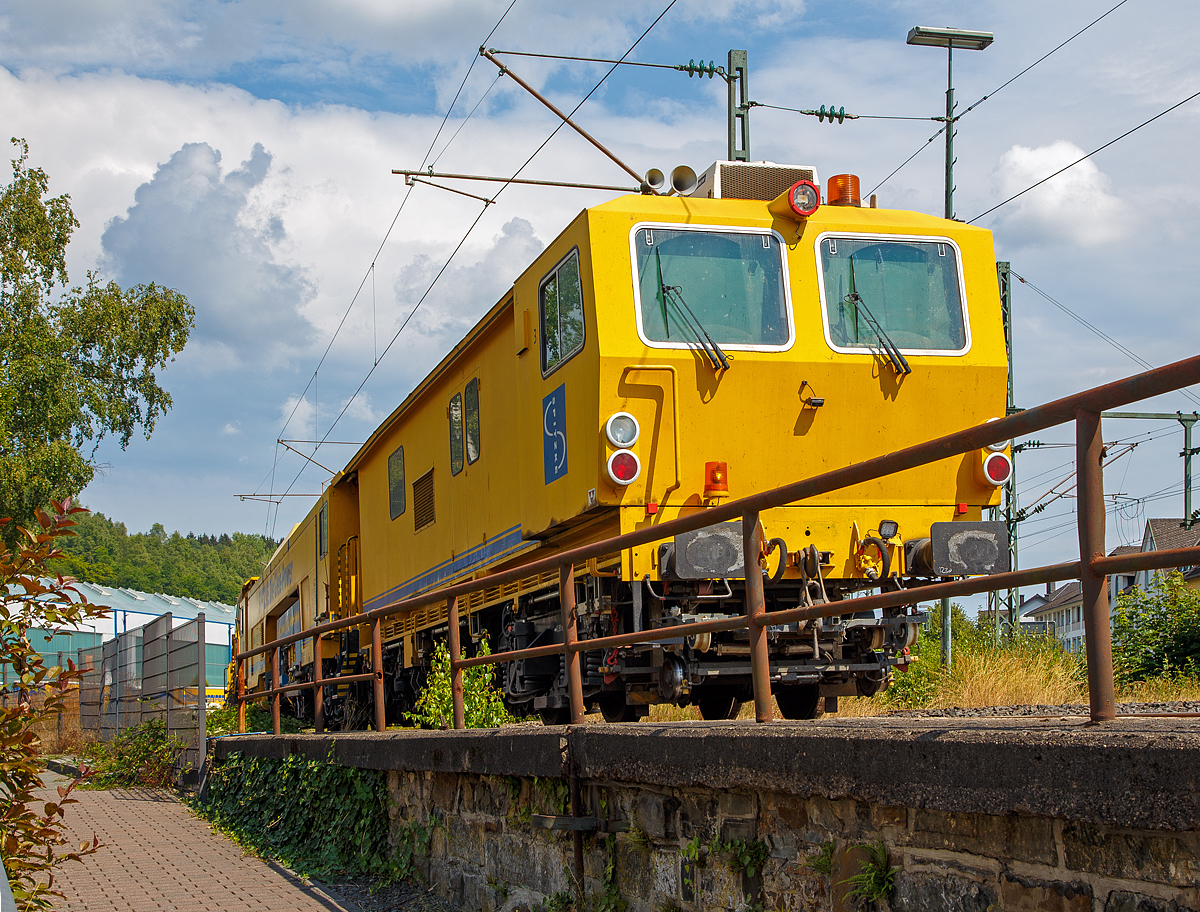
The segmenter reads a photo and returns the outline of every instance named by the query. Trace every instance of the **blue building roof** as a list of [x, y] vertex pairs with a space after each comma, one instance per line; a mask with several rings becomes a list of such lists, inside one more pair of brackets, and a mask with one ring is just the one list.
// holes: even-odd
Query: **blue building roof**
[[205, 614], [207, 623], [233, 624], [235, 616], [235, 607], [223, 603], [155, 593], [147, 593], [126, 588], [105, 586], [84, 582], [75, 583], [75, 588], [91, 602], [105, 605], [114, 611], [158, 617], [169, 612], [174, 618], [187, 620], [195, 618], [200, 612]]

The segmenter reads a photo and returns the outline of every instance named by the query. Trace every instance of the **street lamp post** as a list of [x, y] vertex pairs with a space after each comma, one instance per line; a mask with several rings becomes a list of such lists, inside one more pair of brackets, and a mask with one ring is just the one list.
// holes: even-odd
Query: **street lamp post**
[[946, 97], [946, 113], [944, 118], [937, 118], [945, 122], [946, 144], [945, 177], [945, 219], [954, 219], [953, 194], [953, 167], [954, 163], [953, 142], [956, 121], [952, 69], [954, 48], [973, 50], [983, 50], [994, 41], [992, 32], [975, 31], [947, 28], [936, 28], [916, 26], [908, 34], [906, 44], [917, 46], [945, 47], [948, 52], [948, 75]]

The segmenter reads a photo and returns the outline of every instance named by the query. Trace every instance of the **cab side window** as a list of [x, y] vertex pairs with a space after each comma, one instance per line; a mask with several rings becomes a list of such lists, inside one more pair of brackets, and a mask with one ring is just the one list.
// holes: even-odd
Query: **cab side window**
[[390, 516], [393, 521], [405, 512], [406, 506], [406, 498], [404, 460], [404, 449], [401, 445], [390, 456], [388, 460], [388, 471]]
[[542, 281], [539, 287], [539, 306], [541, 341], [541, 364], [543, 376], [547, 375], [583, 348], [584, 340], [584, 323], [578, 249], [573, 249]]
[[480, 459], [481, 449], [479, 391], [479, 378], [474, 378], [467, 383], [464, 392], [465, 453], [467, 464], [472, 465]]
[[450, 466], [452, 475], [457, 475], [462, 471], [464, 462], [463, 407], [463, 398], [461, 393], [456, 393], [451, 399], [448, 411], [450, 439]]
[[327, 554], [329, 549], [328, 542], [328, 501], [322, 505], [318, 514], [317, 523], [318, 558], [323, 558]]

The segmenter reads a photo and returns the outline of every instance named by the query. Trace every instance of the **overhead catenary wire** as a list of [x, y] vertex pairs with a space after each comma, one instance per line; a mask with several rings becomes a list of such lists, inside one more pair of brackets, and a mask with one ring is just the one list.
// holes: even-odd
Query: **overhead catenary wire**
[[[1075, 463], [1073, 459], [1036, 474], [1022, 477], [1019, 481], [1018, 491], [1021, 496], [1027, 496], [1031, 490], [1043, 487], [1043, 480], [1048, 476], [1059, 476], [1055, 486], [1068, 478], [1073, 471], [1063, 476], [1063, 470], [1073, 470]], [[1108, 449], [1124, 445], [1136, 440], [1138, 444], [1151, 442], [1178, 433], [1178, 425], [1173, 426], [1165, 426], [1127, 437], [1113, 439], [1105, 442], [1104, 446]], [[1037, 449], [1058, 448], [1076, 449], [1076, 443], [1046, 445]]]
[[1055, 171], [1026, 188], [984, 211], [968, 221], [968, 224], [974, 223], [981, 218], [1014, 201], [1034, 189], [1095, 155], [1200, 96], [1199, 90], [1090, 152], [1067, 165]]
[[[1135, 353], [1126, 346], [1110, 336], [1027, 279], [1015, 272], [1010, 270], [1013, 277], [1059, 309], [1137, 364], [1147, 370], [1153, 370], [1156, 366]], [[1200, 398], [1189, 390], [1185, 388], [1180, 390], [1183, 395], [1200, 406]]]
[[[379, 256], [390, 237], [412, 191], [410, 186], [391, 221], [363, 277], [323, 353], [313, 374], [312, 383], [328, 355], [357, 299], [374, 270]], [[478, 58], [473, 57], [467, 71], [438, 128], [423, 158], [421, 167], [424, 168], [462, 92]], [[284, 430], [308, 391], [310, 385], [306, 385], [283, 426]], [[510, 4], [485, 39], [485, 43], [492, 35], [518, 0], [511, 0]]]
[[1045, 54], [994, 89], [966, 108], [956, 119], [960, 119], [986, 101], [997, 94], [1013, 82], [1035, 67], [1119, 8], [1129, 0], [1122, 0], [1095, 19], [1090, 22], [1053, 49]]
[[[428, 296], [489, 208], [489, 204], [485, 203], [460, 240], [378, 358], [381, 362]], [[368, 381], [378, 366], [378, 361], [372, 366], [355, 391], [349, 398], [323, 436], [322, 441], [329, 436]], [[622, 60], [632, 52], [658, 23], [676, 4], [679, 0], [671, 0], [668, 4], [622, 56]], [[565, 124], [565, 120], [558, 124], [550, 134], [531, 154], [512, 176], [516, 179]], [[602, 85], [616, 68], [619, 62], [614, 64], [573, 109], [567, 117], [573, 116]], [[287, 488], [287, 492], [291, 491], [307, 467], [306, 461]], [[504, 183], [490, 199], [493, 203], [510, 184]], [[314, 454], [321, 447], [319, 442], [314, 449]]]
[[572, 61], [601, 63], [617, 65], [677, 70], [681, 68], [674, 65], [602, 58], [515, 51], [507, 50], [495, 50], [494, 53], [501, 55]]
[[945, 125], [926, 140], [924, 144], [915, 151], [881, 181], [870, 190], [867, 195], [873, 194], [886, 183], [926, 148], [935, 140], [946, 131], [949, 125]]
[[[939, 117], [915, 116], [885, 115], [851, 114], [847, 113], [843, 117], [848, 120], [857, 119], [914, 121], [938, 121]], [[788, 112], [817, 116], [818, 112], [814, 110], [794, 108], [770, 104], [756, 101], [748, 103], [752, 107], [761, 107]]]
[[[1072, 513], [1067, 513], [1073, 518], [1058, 526], [1040, 530], [1028, 536], [1023, 536], [1019, 539], [1023, 546], [1043, 545], [1077, 528], [1077, 520]], [[1144, 504], [1177, 496], [1182, 489], [1182, 483], [1176, 485], [1176, 490], [1168, 491], [1155, 495], [1148, 495], [1142, 498], [1133, 498], [1119, 506], [1115, 505], [1106, 508], [1106, 517], [1115, 514], [1117, 510], [1126, 508], [1131, 501], [1138, 501]]]
[[[1102, 20], [1129, 0], [1121, 0], [1117, 4], [1085, 26], [1054, 48], [969, 106], [960, 114], [954, 118], [955, 122], [987, 100], [993, 97], [1009, 85], [1041, 63]], [[932, 143], [950, 125], [947, 124], [919, 147], [885, 178], [868, 193], [874, 193]]]
[[[315, 384], [317, 376], [365, 285], [369, 276], [374, 282], [374, 272], [379, 255], [388, 241], [414, 189], [410, 184], [400, 203], [370, 263], [318, 362], [308, 382], [297, 399], [281, 428], [280, 434], [286, 429], [309, 390]], [[466, 72], [422, 160], [422, 168], [426, 164], [456, 105], [478, 60], [478, 56], [473, 56]], [[485, 44], [492, 37], [516, 4], [517, 0], [512, 0], [484, 39]], [[279, 457], [279, 447], [277, 443], [270, 476], [272, 492], [274, 485], [274, 476]], [[440, 154], [444, 153], [455, 137], [450, 138]], [[478, 107], [478, 102], [464, 121], [468, 120]], [[463, 129], [461, 124], [454, 136]], [[376, 365], [379, 357], [376, 353]]]
[[[438, 153], [429, 163], [429, 167], [434, 167], [470, 120], [501, 79], [504, 74], [498, 74], [493, 81], [477, 101], [471, 110], [459, 125], [455, 132]], [[477, 61], [477, 57], [472, 61], [472, 65]]]

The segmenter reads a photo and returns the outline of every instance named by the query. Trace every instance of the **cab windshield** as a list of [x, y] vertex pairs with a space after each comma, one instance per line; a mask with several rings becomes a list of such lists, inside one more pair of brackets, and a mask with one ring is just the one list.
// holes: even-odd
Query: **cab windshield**
[[820, 242], [823, 294], [830, 340], [835, 348], [875, 349], [882, 343], [858, 301], [867, 308], [887, 337], [899, 349], [913, 351], [961, 351], [967, 346], [956, 248], [947, 242], [844, 237], [823, 237]]
[[718, 344], [733, 346], [788, 346], [791, 335], [783, 277], [782, 253], [778, 238], [769, 233], [654, 228], [637, 229], [634, 239], [640, 326], [647, 342], [703, 346], [703, 333]]

